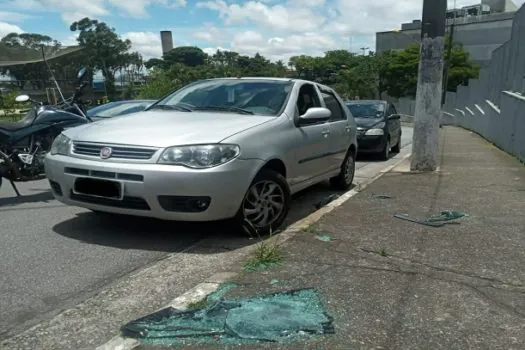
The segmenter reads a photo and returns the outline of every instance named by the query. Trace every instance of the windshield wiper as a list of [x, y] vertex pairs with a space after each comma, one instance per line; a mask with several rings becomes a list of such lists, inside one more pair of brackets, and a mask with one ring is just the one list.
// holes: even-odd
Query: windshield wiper
[[252, 115], [255, 113], [253, 112], [239, 107], [231, 106], [202, 106], [200, 107], [196, 107], [192, 110], [211, 110], [224, 111], [228, 111], [235, 112], [241, 114], [247, 114]]
[[155, 105], [147, 109], [150, 110], [154, 109], [173, 110], [177, 110], [181, 111], [192, 112], [192, 109], [178, 105], [174, 105], [158, 104], [160, 105]]

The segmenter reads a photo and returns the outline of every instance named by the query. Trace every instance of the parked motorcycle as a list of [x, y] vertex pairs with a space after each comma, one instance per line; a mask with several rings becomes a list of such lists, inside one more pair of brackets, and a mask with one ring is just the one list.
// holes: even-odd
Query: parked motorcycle
[[87, 85], [83, 80], [87, 72], [86, 68], [81, 68], [78, 73], [77, 77], [79, 85], [72, 97], [68, 99], [64, 98], [56, 80], [50, 70], [52, 78], [62, 99], [61, 103], [55, 106], [32, 100], [26, 95], [20, 95], [15, 98], [18, 103], [29, 102], [34, 103], [20, 121], [12, 122], [0, 122], [0, 187], [3, 178], [7, 179], [11, 184], [17, 196], [22, 196], [14, 183], [19, 182], [25, 182], [45, 178], [44, 161], [45, 155], [49, 151], [54, 140], [64, 129], [77, 126], [91, 122], [91, 118], [87, 116], [85, 106], [80, 98], [83, 90]]

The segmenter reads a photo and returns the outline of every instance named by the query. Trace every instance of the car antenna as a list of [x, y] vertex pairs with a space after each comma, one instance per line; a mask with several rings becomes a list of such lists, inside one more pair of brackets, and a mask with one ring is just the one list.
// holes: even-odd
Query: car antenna
[[44, 63], [45, 63], [51, 77], [51, 78], [55, 84], [63, 103], [66, 103], [66, 101], [59, 86], [53, 73], [45, 56], [45, 54], [44, 45], [41, 45], [42, 58], [43, 58]]

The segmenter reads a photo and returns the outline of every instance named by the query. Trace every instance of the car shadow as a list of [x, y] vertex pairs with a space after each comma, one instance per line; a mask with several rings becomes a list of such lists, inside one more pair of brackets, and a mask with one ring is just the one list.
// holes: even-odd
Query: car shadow
[[[209, 249], [209, 241], [206, 249], [194, 249], [191, 253], [202, 254], [212, 254], [220, 252], [239, 249], [260, 242], [259, 237], [253, 237], [236, 233], [228, 221], [200, 223], [188, 222], [177, 222], [138, 217], [98, 214], [91, 212], [83, 212], [77, 214], [72, 218], [56, 224], [53, 228], [54, 232], [68, 238], [78, 240], [88, 244], [107, 246], [122, 249], [132, 249], [172, 253], [179, 252], [189, 246], [201, 240], [212, 238], [213, 249]], [[309, 215], [345, 191], [333, 191], [327, 182], [323, 182], [302, 191], [292, 197], [292, 207], [285, 222], [280, 230]]]
[[19, 197], [17, 196], [0, 198], [0, 208], [4, 206], [9, 206], [27, 203], [48, 202], [54, 199], [52, 192], [49, 190], [41, 192], [28, 195], [23, 194]]

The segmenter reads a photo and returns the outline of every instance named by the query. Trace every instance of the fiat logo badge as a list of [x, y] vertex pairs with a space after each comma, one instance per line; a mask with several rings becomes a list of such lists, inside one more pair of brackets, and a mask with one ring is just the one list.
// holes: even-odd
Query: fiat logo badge
[[112, 149], [109, 147], [103, 147], [100, 151], [100, 158], [104, 159], [108, 159], [112, 154]]

